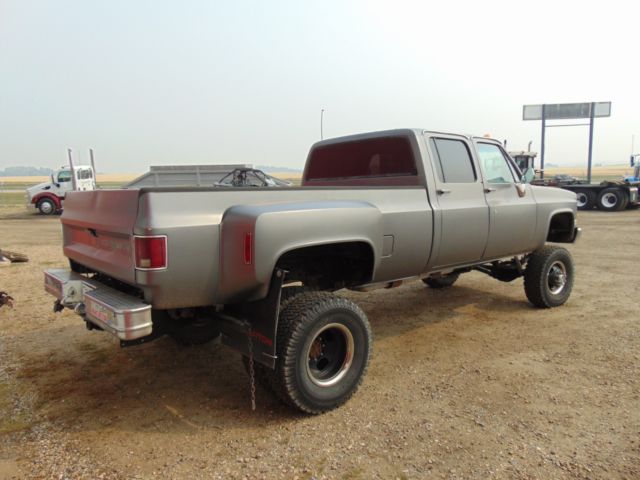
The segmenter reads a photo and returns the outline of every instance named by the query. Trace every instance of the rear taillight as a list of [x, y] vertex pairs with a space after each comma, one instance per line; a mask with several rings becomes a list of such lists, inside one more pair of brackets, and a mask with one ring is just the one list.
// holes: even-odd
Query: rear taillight
[[135, 236], [135, 252], [136, 268], [141, 269], [163, 269], [167, 267], [167, 236]]
[[253, 247], [252, 234], [248, 232], [244, 236], [244, 260], [245, 264], [251, 264], [253, 255]]

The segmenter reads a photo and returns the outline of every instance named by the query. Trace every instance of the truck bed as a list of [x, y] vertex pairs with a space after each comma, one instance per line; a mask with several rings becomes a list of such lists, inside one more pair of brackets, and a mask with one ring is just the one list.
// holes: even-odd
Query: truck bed
[[[240, 293], [256, 299], [264, 295], [277, 257], [300, 243], [311, 245], [324, 242], [331, 236], [346, 240], [363, 241], [373, 237], [377, 261], [374, 278], [404, 278], [417, 275], [426, 268], [432, 244], [434, 214], [423, 186], [401, 187], [296, 187], [284, 189], [260, 188], [223, 189], [211, 187], [146, 188], [138, 190], [104, 190], [69, 194], [62, 218], [65, 255], [80, 265], [142, 289], [145, 300], [158, 309], [227, 303]], [[167, 235], [168, 267], [162, 271], [145, 271], [134, 268], [133, 235], [148, 236]], [[237, 232], [246, 221], [255, 222], [255, 263], [249, 268], [233, 261], [240, 239]], [[392, 237], [392, 254], [383, 255], [386, 232]], [[254, 291], [247, 292], [247, 277], [252, 278]], [[345, 225], [335, 225], [342, 217]], [[270, 246], [279, 246], [277, 251], [271, 251]]]

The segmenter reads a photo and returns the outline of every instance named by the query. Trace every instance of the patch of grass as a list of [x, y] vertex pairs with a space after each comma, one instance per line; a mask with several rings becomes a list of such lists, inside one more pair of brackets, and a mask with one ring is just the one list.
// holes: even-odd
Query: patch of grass
[[124, 184], [129, 183], [127, 182], [101, 182], [98, 184], [98, 188], [103, 189], [117, 189], [121, 188]]
[[6, 192], [0, 191], [0, 206], [7, 206], [26, 205], [26, 200], [25, 193], [21, 192]]

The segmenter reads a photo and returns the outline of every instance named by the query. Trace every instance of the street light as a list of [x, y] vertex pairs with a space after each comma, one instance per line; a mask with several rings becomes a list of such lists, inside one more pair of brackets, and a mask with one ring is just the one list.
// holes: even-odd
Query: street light
[[320, 127], [321, 139], [322, 141], [323, 139], [323, 116], [325, 109], [321, 109]]

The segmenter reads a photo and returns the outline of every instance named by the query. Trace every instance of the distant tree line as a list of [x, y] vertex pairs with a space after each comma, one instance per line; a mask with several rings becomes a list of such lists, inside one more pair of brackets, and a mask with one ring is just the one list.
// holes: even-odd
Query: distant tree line
[[14, 167], [7, 167], [0, 171], [0, 177], [25, 176], [49, 176], [53, 171], [52, 169], [44, 167], [17, 166], [16, 166]]

